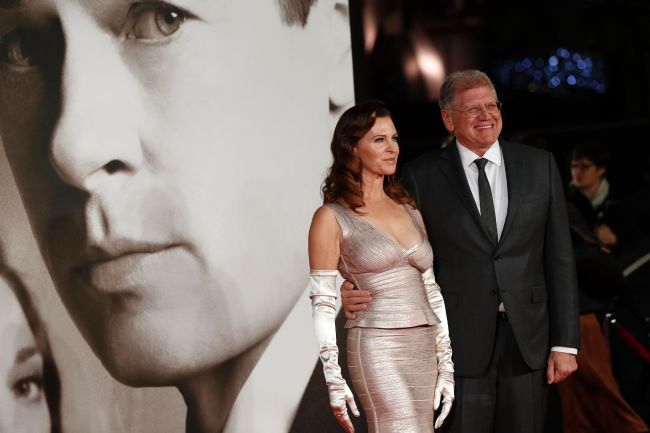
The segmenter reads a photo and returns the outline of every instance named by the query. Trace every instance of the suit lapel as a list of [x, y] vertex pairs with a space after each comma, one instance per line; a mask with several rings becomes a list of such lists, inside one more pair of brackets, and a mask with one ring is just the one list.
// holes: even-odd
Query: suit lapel
[[524, 178], [524, 163], [514, 155], [515, 151], [509, 143], [505, 142], [501, 142], [501, 147], [506, 173], [506, 178], [508, 194], [508, 205], [506, 218], [502, 232], [499, 241], [499, 246], [503, 243], [510, 230], [521, 200], [522, 182]]
[[472, 195], [468, 182], [460, 157], [456, 143], [454, 142], [446, 147], [441, 154], [444, 161], [440, 166], [441, 170], [453, 189], [459, 197], [464, 206], [465, 206], [485, 235], [487, 240], [491, 243], [489, 235], [480, 218], [480, 214], [475, 201]]

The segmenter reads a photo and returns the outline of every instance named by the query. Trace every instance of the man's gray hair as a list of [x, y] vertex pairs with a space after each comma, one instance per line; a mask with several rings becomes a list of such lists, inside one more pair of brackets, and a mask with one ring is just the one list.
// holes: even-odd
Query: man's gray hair
[[276, 0], [279, 6], [281, 14], [281, 17], [284, 23], [289, 26], [298, 24], [303, 27], [306, 25], [311, 8], [316, 2], [318, 0]]
[[488, 76], [484, 72], [475, 69], [471, 70], [458, 71], [451, 74], [447, 77], [440, 88], [439, 105], [441, 110], [447, 109], [453, 104], [455, 96], [458, 91], [466, 90], [484, 86], [487, 86], [491, 88], [496, 96], [496, 91], [492, 82]]

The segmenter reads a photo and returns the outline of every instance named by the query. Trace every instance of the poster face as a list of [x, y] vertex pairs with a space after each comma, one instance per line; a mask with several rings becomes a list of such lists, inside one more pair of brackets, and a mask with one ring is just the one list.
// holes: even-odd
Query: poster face
[[[287, 432], [317, 358], [308, 303], [303, 296], [307, 281], [306, 237], [311, 216], [321, 200], [318, 190], [330, 161], [329, 144], [333, 120], [353, 99], [349, 27], [346, 2], [273, 0], [184, 0], [176, 2], [126, 2], [119, 0], [34, 0], [0, 2], [0, 132], [6, 157], [0, 160], [2, 223], [0, 230], [7, 263], [16, 269], [31, 293], [48, 335], [61, 382], [60, 416], [63, 432], [177, 431]], [[15, 415], [10, 424], [16, 432], [23, 421]]]

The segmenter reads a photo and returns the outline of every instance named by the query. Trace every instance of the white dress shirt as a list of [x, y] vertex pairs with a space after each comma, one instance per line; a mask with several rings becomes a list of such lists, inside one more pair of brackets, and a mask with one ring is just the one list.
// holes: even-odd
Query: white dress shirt
[[[507, 213], [508, 201], [508, 195], [505, 166], [503, 162], [502, 153], [498, 141], [492, 145], [482, 157], [489, 161], [485, 166], [485, 171], [490, 187], [494, 203], [498, 238], [500, 239]], [[478, 187], [478, 168], [474, 162], [479, 156], [458, 142], [457, 144], [462, 164], [468, 181], [469, 186], [475, 202], [480, 214], [480, 201]]]
[[[492, 144], [482, 157], [489, 161], [485, 166], [485, 171], [490, 187], [494, 203], [498, 239], [500, 239], [506, 218], [508, 205], [508, 194], [506, 172], [505, 166], [500, 145], [498, 140]], [[482, 158], [456, 140], [456, 144], [459, 152], [462, 165], [474, 200], [480, 213], [480, 201], [478, 187], [478, 168], [474, 162], [477, 158]], [[553, 346], [550, 351], [564, 352], [576, 355], [578, 349], [559, 346]], [[502, 302], [498, 307], [498, 311], [505, 312], [505, 308]]]

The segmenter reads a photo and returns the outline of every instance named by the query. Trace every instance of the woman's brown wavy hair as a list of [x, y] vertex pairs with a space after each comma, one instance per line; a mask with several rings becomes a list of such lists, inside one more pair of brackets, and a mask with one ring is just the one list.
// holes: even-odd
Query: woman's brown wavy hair
[[[361, 162], [354, 150], [360, 140], [373, 126], [377, 118], [386, 117], [393, 118], [388, 108], [382, 101], [372, 100], [355, 105], [344, 112], [339, 119], [335, 128], [331, 144], [331, 150], [333, 157], [333, 162], [329, 170], [322, 187], [324, 203], [343, 203], [356, 212], [358, 207], [364, 207], [363, 194], [363, 185], [361, 173]], [[387, 195], [396, 202], [402, 204], [406, 203], [415, 208], [415, 203], [404, 188], [400, 185], [393, 174], [384, 176], [384, 190]]]

